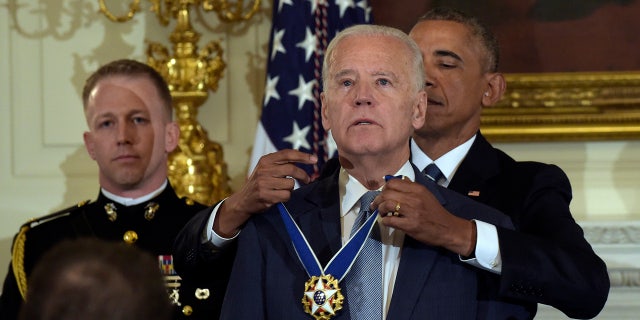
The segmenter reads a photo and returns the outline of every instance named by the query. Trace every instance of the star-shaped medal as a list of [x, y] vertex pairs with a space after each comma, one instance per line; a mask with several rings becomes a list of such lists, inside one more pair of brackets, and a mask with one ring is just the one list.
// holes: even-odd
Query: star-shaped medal
[[327, 320], [334, 316], [336, 312], [342, 308], [344, 298], [338, 286], [338, 281], [330, 275], [324, 275], [319, 277], [314, 276], [306, 282], [304, 296], [302, 300], [306, 312], [312, 315], [317, 320]]

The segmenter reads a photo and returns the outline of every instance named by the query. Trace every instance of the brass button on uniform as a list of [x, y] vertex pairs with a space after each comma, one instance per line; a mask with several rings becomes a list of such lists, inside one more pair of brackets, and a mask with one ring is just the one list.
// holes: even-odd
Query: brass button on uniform
[[190, 316], [193, 312], [193, 310], [191, 306], [187, 305], [183, 307], [182, 312], [185, 316]]
[[133, 244], [138, 240], [138, 236], [136, 232], [131, 230], [127, 231], [126, 231], [123, 236], [123, 240], [128, 244]]

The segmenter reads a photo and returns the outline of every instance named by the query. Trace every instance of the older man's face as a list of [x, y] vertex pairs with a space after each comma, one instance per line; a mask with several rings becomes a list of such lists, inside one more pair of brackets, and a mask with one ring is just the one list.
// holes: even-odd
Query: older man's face
[[387, 36], [352, 36], [342, 40], [335, 49], [329, 68], [325, 90], [322, 95], [323, 125], [326, 129], [330, 129], [338, 147], [339, 154], [344, 157], [388, 154], [393, 153], [408, 153], [408, 140], [415, 129], [421, 127], [424, 121], [424, 106], [425, 98], [423, 90], [416, 92], [415, 78], [412, 72], [410, 50], [400, 40]]

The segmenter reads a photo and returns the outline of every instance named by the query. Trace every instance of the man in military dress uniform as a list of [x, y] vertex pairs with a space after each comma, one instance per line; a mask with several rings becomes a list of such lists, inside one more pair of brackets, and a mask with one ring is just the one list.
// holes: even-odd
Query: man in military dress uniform
[[95, 202], [83, 203], [24, 224], [14, 239], [11, 263], [0, 298], [0, 319], [16, 319], [21, 305], [28, 289], [27, 278], [42, 255], [55, 244], [64, 239], [86, 237], [95, 237], [107, 240], [124, 242], [138, 247], [158, 257], [158, 266], [165, 276], [170, 297], [176, 308], [176, 319], [217, 319], [229, 272], [218, 273], [192, 280], [186, 274], [179, 278], [173, 269], [172, 244], [176, 235], [189, 219], [205, 207], [187, 199], [179, 199], [167, 179], [167, 156], [178, 145], [179, 127], [172, 120], [171, 97], [167, 85], [157, 72], [145, 64], [131, 60], [118, 60], [103, 66], [87, 79], [83, 92], [84, 110], [89, 129], [84, 135], [85, 146], [91, 158], [98, 163], [100, 192]]

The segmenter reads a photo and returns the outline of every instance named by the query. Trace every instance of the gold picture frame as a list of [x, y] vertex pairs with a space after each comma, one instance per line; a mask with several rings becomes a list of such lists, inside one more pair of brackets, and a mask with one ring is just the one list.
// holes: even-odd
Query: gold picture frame
[[495, 106], [483, 109], [481, 129], [484, 135], [493, 142], [542, 141], [569, 141], [635, 139], [640, 138], [640, 72], [623, 72], [534, 73], [506, 74], [507, 90], [502, 100]]

